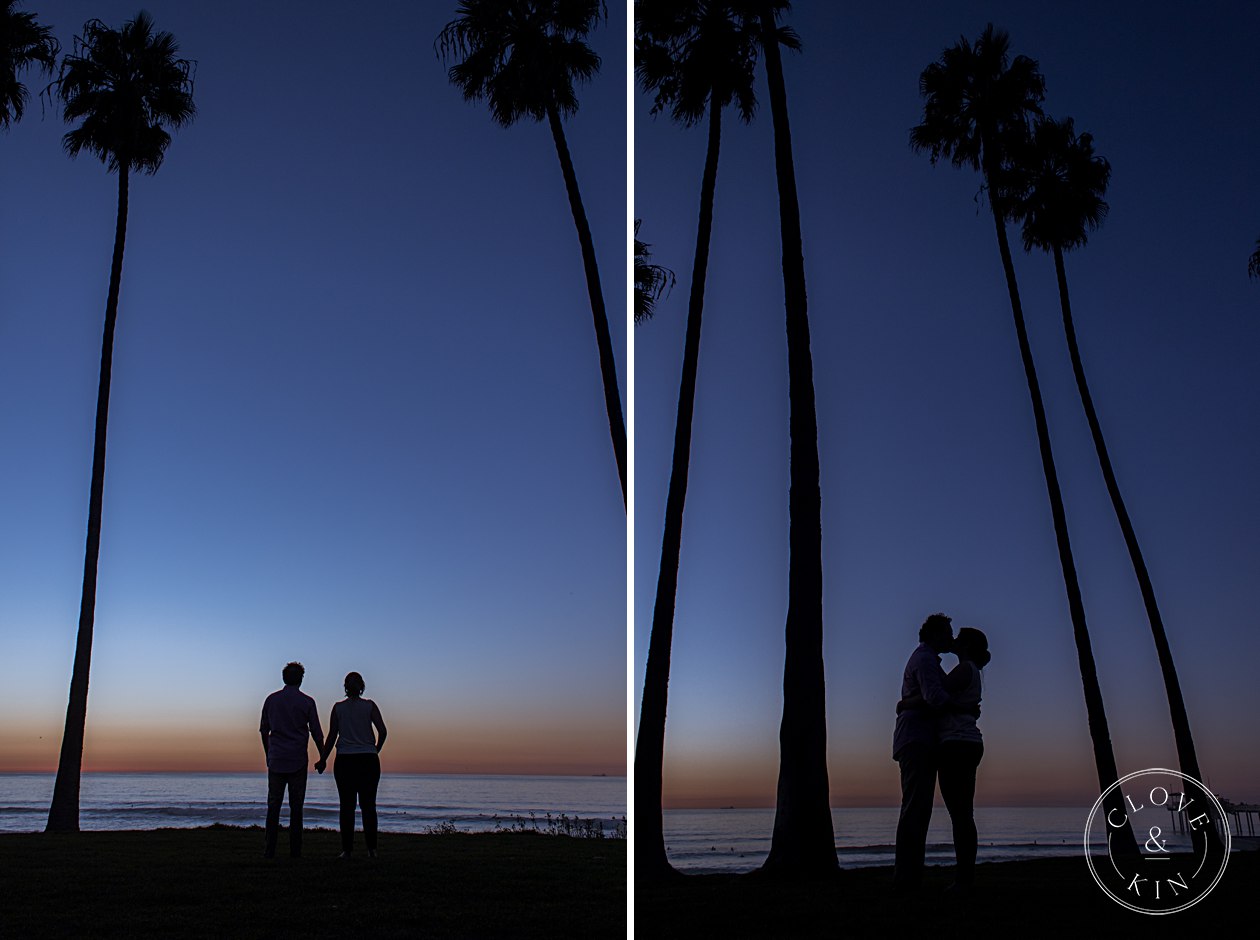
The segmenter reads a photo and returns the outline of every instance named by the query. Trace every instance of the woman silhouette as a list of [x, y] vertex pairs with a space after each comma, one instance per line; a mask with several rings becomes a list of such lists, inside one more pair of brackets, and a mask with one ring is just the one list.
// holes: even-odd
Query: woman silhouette
[[362, 812], [364, 837], [369, 857], [376, 858], [377, 834], [376, 795], [381, 774], [379, 753], [386, 739], [387, 731], [380, 710], [373, 701], [362, 698], [366, 683], [358, 672], [349, 672], [344, 679], [345, 699], [333, 705], [327, 738], [321, 750], [321, 759], [316, 765], [316, 770], [322, 774], [334, 745], [338, 748], [333, 770], [340, 802], [340, 828], [342, 848], [339, 858], [350, 859], [352, 854], [356, 800]]
[[977, 725], [982, 689], [981, 669], [990, 661], [987, 638], [981, 630], [965, 626], [958, 631], [952, 650], [960, 661], [946, 676], [944, 684], [951, 697], [950, 704], [940, 715], [938, 725], [939, 757], [938, 781], [941, 795], [951, 818], [956, 861], [955, 891], [966, 892], [972, 887], [978, 840], [973, 808], [977, 769], [983, 754], [982, 735]]

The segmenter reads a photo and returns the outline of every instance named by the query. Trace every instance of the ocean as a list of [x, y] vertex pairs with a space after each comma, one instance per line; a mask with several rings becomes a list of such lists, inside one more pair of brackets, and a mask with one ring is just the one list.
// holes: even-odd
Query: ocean
[[[379, 828], [383, 831], [419, 833], [447, 823], [462, 831], [479, 832], [536, 820], [541, 830], [560, 816], [596, 821], [607, 834], [625, 833], [626, 778], [597, 776], [429, 775], [385, 774], [378, 793]], [[246, 826], [264, 823], [267, 784], [265, 773], [84, 773], [81, 784], [80, 825], [83, 830], [141, 830], [163, 828], [191, 828], [217, 824]], [[43, 831], [54, 785], [54, 774], [0, 774], [0, 832]], [[331, 768], [323, 776], [310, 771], [305, 805], [305, 827], [338, 827], [338, 798]], [[282, 824], [287, 821], [287, 807], [282, 814]]]
[[[757, 869], [768, 856], [774, 819], [774, 809], [666, 810], [663, 820], [667, 857], [676, 868], [693, 873], [737, 873]], [[1062, 856], [1083, 856], [1083, 839], [1089, 808], [977, 808], [975, 816], [979, 837], [978, 862], [990, 862]], [[877, 808], [832, 808], [832, 821], [840, 864], [843, 869], [893, 865], [895, 834], [899, 810], [894, 807]], [[927, 864], [953, 865], [952, 835], [947, 812], [939, 806], [933, 812], [927, 840]], [[1169, 832], [1173, 848], [1189, 848], [1188, 840]]]
[[[480, 832], [535, 822], [541, 830], [561, 816], [594, 821], [608, 834], [625, 834], [626, 777], [385, 774], [377, 797], [381, 831], [419, 833], [450, 825], [461, 831]], [[263, 773], [85, 773], [82, 779], [79, 822], [83, 830], [135, 830], [197, 827], [218, 824], [241, 826], [261, 825], [265, 818], [266, 778]], [[667, 854], [674, 867], [694, 873], [745, 872], [761, 866], [769, 852], [774, 809], [668, 809], [663, 816]], [[1080, 855], [1088, 808], [978, 808], [979, 862]], [[898, 808], [833, 808], [833, 827], [841, 868], [892, 865]], [[53, 774], [0, 774], [0, 832], [43, 831], [54, 782]], [[309, 827], [338, 827], [338, 800], [332, 773], [309, 774], [304, 823]], [[952, 836], [946, 810], [936, 807], [928, 834], [927, 863], [945, 865], [953, 864]]]

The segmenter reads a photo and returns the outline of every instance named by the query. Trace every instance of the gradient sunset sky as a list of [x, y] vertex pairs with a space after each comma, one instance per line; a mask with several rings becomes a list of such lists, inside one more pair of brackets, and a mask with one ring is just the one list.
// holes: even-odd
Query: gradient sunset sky
[[[432, 44], [456, 3], [382, 2], [360, 10], [333, 3], [149, 2], [143, 5], [196, 63], [197, 121], [178, 132], [156, 177], [133, 177], [114, 373], [85, 770], [261, 770], [258, 713], [287, 659], [301, 659], [324, 722], [347, 670], [360, 670], [390, 727], [386, 771], [625, 773], [625, 518], [608, 431], [580, 252], [551, 135], [544, 123], [501, 129], [450, 85]], [[0, 737], [0, 771], [52, 771], [57, 763], [78, 613], [100, 346], [118, 182], [93, 158], [64, 156], [60, 115], [33, 97], [25, 119], [0, 139], [0, 641], [8, 706]], [[566, 130], [599, 256], [619, 368], [625, 370], [625, 7], [617, 2], [591, 42], [604, 61]], [[110, 0], [23, 3], [54, 29], [65, 50], [89, 17], [117, 28], [142, 5]], [[26, 75], [34, 94], [48, 79]]]
[[[805, 47], [784, 61], [803, 222], [822, 471], [829, 777], [835, 805], [891, 805], [900, 797], [890, 743], [901, 674], [924, 616], [938, 609], [988, 633], [992, 648], [981, 727], [986, 737], [977, 803], [1091, 805], [1097, 791], [1077, 662], [1028, 397], [988, 205], [975, 200], [980, 178], [910, 152], [907, 133], [922, 118], [918, 74], [962, 35], [973, 41], [990, 21], [1011, 32], [1013, 53], [1037, 58], [1047, 83], [1046, 112], [1074, 118], [1113, 166], [1108, 222], [1065, 262], [1085, 364], [1115, 465], [1162, 605], [1208, 785], [1228, 799], [1260, 800], [1255, 699], [1260, 501], [1259, 283], [1247, 279], [1247, 260], [1260, 234], [1260, 131], [1254, 105], [1260, 8], [1245, 4], [798, 3], [789, 17]], [[769, 107], [759, 68], [759, 116], [749, 128], [725, 113], [673, 651], [665, 764], [667, 806], [773, 805], [777, 772], [787, 574], [788, 403], [778, 219]], [[1092, 449], [1067, 359], [1052, 259], [1025, 253], [1010, 231], [1120, 773], [1177, 764], [1162, 682], [1138, 590]], [[635, 108], [635, 212], [657, 261], [677, 271], [678, 284], [652, 321], [636, 328], [635, 719], [653, 607], [706, 133], [649, 116], [650, 99], [638, 92]]]

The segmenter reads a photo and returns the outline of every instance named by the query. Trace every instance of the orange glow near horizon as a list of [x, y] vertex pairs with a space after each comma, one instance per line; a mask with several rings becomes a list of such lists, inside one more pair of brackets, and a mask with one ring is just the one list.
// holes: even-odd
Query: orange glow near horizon
[[[1062, 754], [1028, 746], [985, 755], [977, 778], [976, 804], [982, 806], [1091, 806], [1098, 795], [1096, 771], [1088, 753]], [[700, 758], [683, 754], [666, 757], [663, 801], [666, 809], [738, 808], [762, 808], [775, 806], [778, 771], [777, 755], [766, 754], [744, 757], [725, 755]], [[829, 764], [830, 804], [834, 807], [868, 807], [900, 805], [899, 770], [886, 752], [874, 756], [832, 755]], [[1213, 791], [1229, 797], [1254, 793], [1255, 771], [1248, 756], [1236, 754], [1226, 759], [1213, 759]], [[1149, 766], [1167, 765], [1167, 759], [1151, 755]]]
[[[504, 724], [497, 728], [414, 728], [403, 722], [392, 722], [382, 757], [385, 772], [553, 775], [626, 775], [624, 740], [589, 729], [568, 729], [563, 734]], [[264, 756], [258, 732], [234, 729], [229, 733], [201, 728], [94, 726], [88, 723], [82, 767], [84, 772], [264, 772]], [[23, 732], [0, 732], [0, 773], [53, 773], [57, 768], [62, 729], [49, 726]], [[317, 753], [313, 743], [307, 748], [313, 765]]]

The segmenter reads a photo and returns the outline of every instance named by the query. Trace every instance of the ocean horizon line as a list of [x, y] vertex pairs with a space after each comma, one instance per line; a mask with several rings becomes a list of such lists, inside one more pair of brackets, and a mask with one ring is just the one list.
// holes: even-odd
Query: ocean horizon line
[[[1084, 804], [1076, 800], [1032, 802], [1000, 802], [976, 803], [975, 808], [1002, 809], [1073, 809], [1084, 805], [1087, 811], [1091, 803]], [[777, 810], [775, 804], [737, 805], [700, 804], [681, 806], [663, 806], [664, 812], [769, 811]], [[899, 809], [901, 803], [892, 800], [882, 803], [858, 803], [830, 804], [830, 809], [835, 810], [849, 809], [854, 810], [891, 809]], [[933, 804], [937, 808], [944, 808], [943, 802], [937, 802]]]
[[[448, 776], [471, 777], [527, 777], [587, 779], [591, 778], [626, 779], [626, 773], [519, 772], [515, 771], [401, 771], [389, 770], [389, 774], [395, 776]], [[179, 769], [157, 770], [132, 770], [118, 769], [81, 771], [81, 776], [102, 775], [149, 776], [176, 775], [233, 775], [266, 774], [266, 767], [230, 770], [193, 770]], [[55, 768], [48, 770], [0, 770], [0, 777], [15, 776], [55, 776], [56, 772]]]
[[[475, 774], [383, 774], [376, 799], [380, 832], [471, 831], [537, 827], [541, 832], [588, 824], [603, 832], [614, 833], [625, 826], [627, 784], [625, 778], [601, 776]], [[248, 826], [263, 821], [266, 809], [267, 777], [265, 773], [214, 772], [210, 773], [90, 773], [83, 775], [79, 809], [81, 830], [187, 828], [219, 823]], [[0, 776], [0, 831], [37, 831], [44, 828], [54, 785], [53, 774], [11, 774]], [[339, 798], [332, 772], [308, 778], [305, 803], [306, 823], [334, 825], [339, 817]]]

